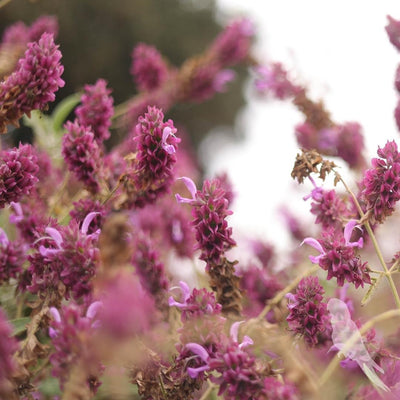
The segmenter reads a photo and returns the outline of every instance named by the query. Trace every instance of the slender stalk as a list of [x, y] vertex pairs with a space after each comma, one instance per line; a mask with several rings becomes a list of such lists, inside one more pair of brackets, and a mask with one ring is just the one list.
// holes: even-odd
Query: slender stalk
[[362, 209], [355, 195], [347, 185], [338, 173], [335, 174], [344, 186], [346, 190], [352, 197], [358, 211], [360, 215], [364, 225], [370, 237], [379, 260], [384, 270], [386, 278], [387, 278], [393, 294], [397, 308], [400, 309], [400, 298], [395, 285], [393, 279], [384, 259], [376, 238], [368, 221], [368, 220], [363, 221], [365, 218], [365, 214]]
[[[360, 333], [362, 335], [371, 328], [377, 323], [394, 317], [400, 317], [400, 309], [393, 309], [385, 312], [372, 318], [361, 327], [359, 331], [355, 331], [351, 337], [344, 344], [343, 350], [349, 349], [356, 341]], [[318, 382], [319, 386], [322, 386], [328, 381], [340, 362], [339, 357], [334, 357], [329, 364], [322, 375]]]
[[118, 181], [118, 182], [114, 188], [110, 191], [102, 202], [101, 204], [103, 205], [107, 203], [115, 193], [118, 189], [120, 185], [120, 181]]
[[210, 382], [209, 381], [209, 385], [207, 389], [203, 394], [199, 400], [206, 400], [212, 392], [216, 387], [216, 385]]

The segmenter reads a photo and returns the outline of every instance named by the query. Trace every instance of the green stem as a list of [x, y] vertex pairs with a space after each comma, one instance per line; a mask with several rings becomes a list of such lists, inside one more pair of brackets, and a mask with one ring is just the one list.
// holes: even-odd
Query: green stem
[[[393, 279], [384, 259], [381, 251], [375, 236], [369, 223], [367, 219], [363, 223], [370, 237], [374, 247], [379, 260], [384, 270], [386, 278], [387, 278], [393, 294], [397, 308], [400, 308], [400, 299], [395, 285]], [[351, 195], [359, 213], [362, 221], [365, 219], [365, 214], [362, 209], [356, 197], [338, 173], [335, 174], [344, 186], [347, 192]]]

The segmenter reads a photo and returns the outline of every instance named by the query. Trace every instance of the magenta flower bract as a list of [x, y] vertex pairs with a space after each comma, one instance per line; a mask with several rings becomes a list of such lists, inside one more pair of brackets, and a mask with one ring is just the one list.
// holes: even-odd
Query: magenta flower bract
[[47, 106], [47, 103], [55, 100], [55, 93], [59, 88], [64, 86], [65, 82], [60, 77], [63, 72], [63, 66], [59, 63], [62, 56], [58, 48], [54, 43], [53, 34], [48, 33], [44, 33], [41, 37], [38, 42], [30, 42], [23, 58], [19, 60], [15, 71], [0, 83], [0, 132], [5, 132], [7, 124], [17, 124], [19, 119], [25, 112], [28, 116], [32, 110], [43, 109]]
[[147, 45], [143, 43], [139, 43], [134, 49], [132, 53], [132, 63], [130, 71], [134, 79], [139, 91], [150, 91], [159, 87], [164, 83], [168, 76], [168, 67], [163, 59], [161, 55], [155, 47]]
[[37, 163], [37, 158], [32, 149], [31, 145], [21, 145], [17, 148], [14, 148], [9, 150], [5, 150], [0, 153], [0, 209], [11, 202], [17, 202], [25, 195], [29, 194], [33, 187], [38, 181], [37, 175], [39, 169]]
[[330, 321], [326, 303], [323, 300], [324, 290], [318, 281], [318, 277], [308, 277], [302, 279], [298, 285], [295, 294], [289, 293], [286, 296], [288, 299], [289, 316], [287, 318], [289, 329], [294, 332], [303, 336], [307, 344], [311, 346], [322, 345], [326, 343], [330, 338]]
[[111, 90], [107, 88], [107, 81], [100, 79], [93, 85], [85, 85], [83, 94], [81, 98], [82, 104], [76, 108], [75, 112], [79, 124], [88, 128], [93, 132], [95, 140], [100, 144], [110, 137], [109, 127], [111, 126], [111, 118], [114, 112], [113, 105], [113, 98], [110, 96]]
[[80, 181], [93, 193], [97, 193], [100, 189], [100, 184], [99, 180], [101, 176], [100, 166], [101, 164], [101, 151], [95, 139], [93, 132], [86, 127], [79, 124], [77, 121], [73, 122], [68, 121], [65, 125], [67, 132], [63, 137], [62, 148], [62, 153], [65, 161], [70, 171], [72, 171], [79, 181]]
[[338, 286], [343, 286], [345, 281], [353, 283], [357, 289], [359, 286], [364, 287], [364, 283], [371, 284], [371, 280], [367, 270], [367, 263], [362, 263], [360, 259], [355, 252], [355, 248], [361, 248], [363, 245], [363, 239], [361, 238], [356, 242], [349, 241], [356, 224], [356, 220], [350, 220], [345, 227], [343, 235], [331, 229], [322, 232], [322, 239], [318, 240], [311, 238], [306, 238], [303, 242], [317, 249], [320, 253], [318, 256], [311, 256], [309, 257], [312, 262], [318, 264], [323, 269], [328, 272], [327, 277], [327, 281], [335, 277], [337, 281]]
[[361, 183], [361, 189], [360, 198], [365, 204], [366, 210], [370, 215], [371, 221], [381, 223], [394, 212], [395, 206], [400, 197], [400, 154], [397, 145], [395, 141], [388, 141], [383, 148], [378, 148], [378, 156], [381, 158], [372, 158], [372, 167], [365, 172], [364, 177]]

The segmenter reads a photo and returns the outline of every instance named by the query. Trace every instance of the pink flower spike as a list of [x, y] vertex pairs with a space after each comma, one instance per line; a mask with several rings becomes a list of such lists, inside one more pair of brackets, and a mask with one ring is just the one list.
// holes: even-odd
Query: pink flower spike
[[179, 203], [191, 203], [196, 200], [196, 195], [197, 189], [195, 184], [190, 178], [186, 177], [180, 177], [182, 178], [177, 178], [181, 180], [182, 180], [189, 191], [192, 197], [193, 198], [185, 198], [181, 196], [178, 194], [174, 195]]
[[185, 347], [190, 351], [192, 352], [198, 356], [205, 362], [207, 362], [209, 358], [209, 354], [208, 353], [204, 347], [196, 343], [187, 343]]
[[81, 229], [81, 233], [83, 234], [87, 234], [90, 224], [97, 215], [101, 213], [99, 212], [92, 212], [88, 214], [83, 221]]
[[363, 240], [362, 236], [357, 242], [350, 242], [350, 239], [353, 231], [355, 227], [361, 229], [360, 225], [357, 225], [357, 221], [355, 220], [350, 220], [346, 225], [344, 229], [344, 237], [346, 245], [346, 246], [353, 247], [357, 247], [362, 248], [363, 246]]
[[45, 230], [45, 231], [56, 243], [58, 248], [61, 249], [61, 245], [63, 241], [63, 239], [60, 233], [57, 229], [51, 227], [47, 227]]
[[9, 240], [6, 234], [3, 229], [0, 228], [0, 244], [2, 247], [6, 247], [9, 243]]
[[96, 301], [92, 303], [91, 303], [87, 310], [86, 315], [87, 318], [92, 319], [97, 315], [98, 311], [103, 305], [104, 304], [100, 301]]
[[168, 126], [163, 129], [162, 140], [162, 147], [168, 154], [172, 154], [176, 152], [175, 147], [172, 145], [167, 143], [167, 140], [170, 135], [174, 136], [174, 133], [170, 126]]

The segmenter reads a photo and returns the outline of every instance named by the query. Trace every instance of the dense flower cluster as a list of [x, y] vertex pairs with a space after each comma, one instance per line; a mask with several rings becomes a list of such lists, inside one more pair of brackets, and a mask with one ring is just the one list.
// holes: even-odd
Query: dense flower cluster
[[12, 202], [17, 202], [25, 195], [29, 194], [33, 187], [38, 182], [37, 173], [38, 173], [37, 158], [32, 150], [31, 146], [27, 144], [28, 145], [21, 145], [17, 148], [2, 151], [0, 154], [0, 209]]
[[164, 121], [164, 115], [162, 111], [155, 107], [148, 107], [147, 113], [140, 117], [135, 128], [136, 136], [134, 138], [137, 150], [135, 157], [131, 161], [131, 166], [121, 179], [124, 184], [124, 189], [127, 197], [124, 206], [129, 207], [133, 206], [142, 207], [148, 203], [152, 203], [161, 195], [168, 191], [173, 181], [173, 167], [176, 162], [176, 155], [177, 145], [181, 140], [174, 135], [177, 131], [173, 124], [172, 120]]
[[59, 88], [64, 86], [65, 82], [61, 78], [63, 71], [63, 67], [60, 63], [61, 53], [58, 48], [54, 43], [53, 34], [48, 33], [44, 33], [37, 42], [30, 42], [23, 58], [19, 60], [15, 71], [3, 81], [0, 84], [0, 133], [4, 133], [8, 124], [17, 124], [24, 113], [29, 114], [32, 110], [43, 109], [46, 107], [47, 103], [55, 100], [55, 93]]
[[287, 318], [289, 329], [298, 334], [302, 335], [309, 346], [322, 345], [330, 340], [330, 326], [327, 305], [323, 300], [324, 290], [318, 281], [318, 277], [309, 277], [301, 280], [298, 286], [295, 294], [289, 293], [286, 296], [288, 299], [289, 316]]
[[22, 271], [22, 265], [24, 262], [26, 257], [25, 253], [26, 249], [24, 245], [19, 241], [10, 241], [7, 236], [5, 232], [0, 228], [0, 284], [8, 282], [12, 278], [16, 278]]
[[365, 203], [366, 210], [372, 222], [382, 223], [385, 219], [393, 213], [397, 202], [400, 198], [400, 154], [397, 145], [395, 141], [389, 141], [383, 148], [379, 148], [377, 153], [380, 158], [372, 158], [372, 167], [365, 172], [361, 185], [362, 190], [360, 196], [361, 200]]
[[107, 84], [105, 80], [100, 79], [93, 85], [85, 85], [83, 94], [81, 98], [82, 104], [76, 108], [75, 112], [79, 124], [88, 128], [93, 132], [95, 140], [100, 144], [110, 137], [109, 127], [111, 126], [111, 118], [114, 112], [113, 107], [113, 98], [110, 96], [111, 90], [106, 88]]
[[364, 287], [364, 283], [370, 284], [371, 280], [367, 268], [367, 263], [362, 262], [355, 252], [355, 248], [361, 248], [363, 245], [363, 239], [361, 238], [356, 242], [351, 242], [351, 236], [356, 225], [356, 221], [352, 220], [346, 225], [343, 235], [333, 230], [327, 230], [322, 233], [322, 238], [318, 240], [311, 238], [306, 238], [303, 242], [318, 250], [321, 253], [317, 256], [311, 256], [309, 257], [312, 262], [318, 264], [324, 270], [328, 272], [327, 277], [327, 281], [335, 277], [337, 281], [338, 286], [343, 286], [345, 281], [353, 283], [357, 289], [359, 286]]
[[99, 178], [101, 161], [101, 150], [92, 131], [87, 127], [79, 124], [77, 121], [73, 122], [68, 121], [65, 126], [67, 133], [63, 136], [62, 153], [65, 161], [70, 171], [72, 171], [79, 181], [80, 181], [86, 186], [88, 190], [94, 193], [98, 192], [100, 188]]

